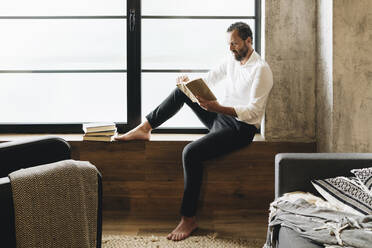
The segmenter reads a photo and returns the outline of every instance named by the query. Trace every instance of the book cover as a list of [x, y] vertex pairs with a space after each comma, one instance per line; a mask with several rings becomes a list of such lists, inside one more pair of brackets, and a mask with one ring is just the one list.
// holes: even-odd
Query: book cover
[[112, 136], [117, 134], [116, 128], [115, 130], [104, 131], [96, 132], [89, 132], [84, 135], [86, 136]]
[[83, 141], [103, 141], [110, 142], [114, 141], [114, 136], [85, 136], [84, 134], [83, 139]]
[[196, 95], [201, 97], [206, 100], [212, 101], [217, 99], [213, 93], [202, 78], [197, 79], [186, 82], [180, 83], [177, 84], [177, 87], [181, 90], [194, 102], [198, 102], [196, 96], [195, 98]]
[[85, 133], [98, 132], [107, 131], [111, 131], [115, 130], [116, 132], [116, 127], [115, 123], [109, 122], [95, 122], [93, 123], [84, 123], [83, 126], [83, 130]]

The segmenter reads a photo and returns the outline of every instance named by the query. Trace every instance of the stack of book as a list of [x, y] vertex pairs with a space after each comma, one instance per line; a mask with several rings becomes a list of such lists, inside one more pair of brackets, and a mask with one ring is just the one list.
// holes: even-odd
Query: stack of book
[[84, 123], [83, 125], [83, 129], [84, 133], [83, 140], [90, 141], [113, 141], [114, 137], [117, 133], [117, 129], [115, 123], [108, 122], [110, 123]]

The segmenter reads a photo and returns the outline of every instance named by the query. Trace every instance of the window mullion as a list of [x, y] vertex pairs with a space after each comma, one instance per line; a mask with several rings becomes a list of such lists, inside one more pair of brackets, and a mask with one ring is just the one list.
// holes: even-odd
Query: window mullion
[[128, 115], [127, 118], [128, 122], [125, 127], [119, 126], [119, 131], [123, 132], [133, 128], [138, 125], [141, 121], [141, 17], [140, 0], [127, 0], [127, 72], [128, 70], [127, 79], [127, 104], [128, 108], [127, 111]]

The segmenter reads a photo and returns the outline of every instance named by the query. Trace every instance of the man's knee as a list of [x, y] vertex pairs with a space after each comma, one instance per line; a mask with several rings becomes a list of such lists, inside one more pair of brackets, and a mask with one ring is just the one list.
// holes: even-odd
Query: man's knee
[[196, 142], [192, 142], [190, 143], [184, 147], [182, 154], [183, 161], [186, 162], [195, 161], [193, 160], [198, 159], [199, 156], [197, 146], [195, 143]]
[[184, 91], [180, 90], [177, 86], [173, 91], [173, 95], [177, 97], [182, 97], [183, 99], [186, 95], [182, 92]]
[[186, 94], [181, 90], [177, 87], [172, 91], [173, 96], [177, 99], [181, 99], [184, 102], [188, 102], [192, 103], [192, 102]]

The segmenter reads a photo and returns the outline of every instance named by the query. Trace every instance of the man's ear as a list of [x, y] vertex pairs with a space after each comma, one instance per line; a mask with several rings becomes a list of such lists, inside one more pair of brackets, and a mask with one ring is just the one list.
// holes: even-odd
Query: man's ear
[[245, 40], [246, 45], [250, 44], [251, 46], [252, 44], [252, 39], [253, 38], [249, 37]]

